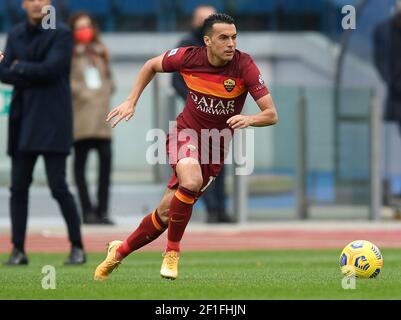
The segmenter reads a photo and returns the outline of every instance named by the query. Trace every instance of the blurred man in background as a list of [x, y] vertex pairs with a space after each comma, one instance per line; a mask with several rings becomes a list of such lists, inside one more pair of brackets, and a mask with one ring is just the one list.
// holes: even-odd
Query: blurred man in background
[[[387, 86], [387, 99], [385, 111], [385, 120], [398, 123], [401, 134], [401, 0], [397, 0], [396, 5], [396, 12], [393, 17], [377, 26], [374, 33], [374, 59], [377, 70]], [[389, 196], [391, 192], [390, 181], [384, 181], [384, 201], [387, 205], [389, 202]]]
[[28, 210], [28, 195], [36, 162], [39, 156], [43, 156], [49, 185], [53, 197], [57, 200], [68, 228], [69, 239], [72, 246], [71, 252], [66, 264], [83, 264], [86, 260], [81, 237], [80, 222], [76, 205], [66, 183], [66, 160], [72, 146], [72, 117], [71, 94], [69, 80], [73, 41], [71, 32], [67, 26], [57, 21], [55, 29], [44, 29], [42, 22], [45, 15], [42, 10], [47, 5], [51, 4], [51, 0], [23, 0], [22, 4], [27, 16], [27, 21], [17, 24], [9, 33], [3, 62], [0, 66], [0, 81], [12, 85], [14, 88], [9, 118], [8, 145], [8, 153], [12, 159], [10, 212], [11, 216], [13, 250], [7, 264], [12, 265], [29, 264], [24, 250]]
[[[226, 214], [224, 185], [225, 179], [225, 171], [223, 166], [220, 173], [204, 194], [203, 197], [207, 212], [207, 223], [228, 223], [233, 222], [233, 219]], [[176, 47], [182, 47], [195, 46], [200, 47], [204, 46], [203, 33], [202, 28], [205, 20], [212, 14], [216, 13], [216, 9], [214, 7], [206, 5], [200, 5], [194, 10], [191, 25], [191, 31]], [[172, 80], [172, 84], [178, 95], [185, 101], [188, 93], [186, 85], [181, 75], [177, 72], [174, 72]]]

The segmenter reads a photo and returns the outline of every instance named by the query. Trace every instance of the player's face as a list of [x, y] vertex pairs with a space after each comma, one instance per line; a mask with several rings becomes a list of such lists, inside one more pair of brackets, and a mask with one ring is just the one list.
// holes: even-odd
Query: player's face
[[231, 61], [234, 56], [237, 44], [236, 42], [237, 34], [235, 24], [217, 23], [212, 26], [214, 27], [210, 36], [205, 36], [206, 43], [214, 56], [216, 56], [223, 61]]
[[42, 13], [42, 8], [47, 5], [51, 5], [51, 0], [23, 0], [22, 5], [23, 9], [25, 10], [27, 15], [30, 20], [37, 21], [41, 20], [47, 13]]

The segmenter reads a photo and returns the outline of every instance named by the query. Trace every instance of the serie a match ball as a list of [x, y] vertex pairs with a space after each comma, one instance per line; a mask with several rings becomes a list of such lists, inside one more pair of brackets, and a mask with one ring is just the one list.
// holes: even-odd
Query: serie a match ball
[[345, 276], [350, 277], [354, 276], [358, 278], [374, 278], [378, 276], [382, 268], [383, 264], [383, 257], [380, 251], [377, 246], [370, 242], [365, 240], [357, 240], [350, 243], [345, 247], [341, 253], [339, 262], [340, 264], [341, 271]]

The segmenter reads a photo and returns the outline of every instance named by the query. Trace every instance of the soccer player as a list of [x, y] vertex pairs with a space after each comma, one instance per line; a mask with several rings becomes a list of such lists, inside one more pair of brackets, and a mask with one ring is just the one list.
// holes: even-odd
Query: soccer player
[[[113, 128], [122, 120], [128, 121], [134, 114], [140, 94], [157, 73], [178, 71], [182, 74], [188, 88], [188, 94], [183, 112], [177, 118], [177, 132], [190, 128], [200, 135], [202, 129], [228, 130], [232, 134], [235, 129], [241, 129], [249, 126], [260, 127], [272, 125], [277, 122], [277, 112], [271, 96], [256, 65], [248, 54], [236, 50], [237, 33], [233, 18], [225, 14], [213, 14], [204, 21], [204, 47], [185, 47], [173, 49], [146, 62], [138, 74], [133, 90], [127, 100], [109, 113], [107, 121], [114, 119]], [[162, 278], [177, 279], [180, 248], [180, 242], [191, 216], [194, 203], [218, 173], [224, 162], [223, 158], [219, 164], [204, 164], [201, 160], [201, 149], [184, 141], [175, 141], [170, 132], [167, 143], [167, 152], [170, 158], [176, 158], [177, 162], [172, 164], [173, 172], [166, 191], [159, 205], [155, 211], [144, 218], [136, 230], [124, 241], [113, 241], [109, 243], [107, 257], [97, 268], [94, 275], [94, 280], [103, 280], [132, 252], [155, 240], [168, 228], [168, 241], [160, 271]], [[252, 115], [240, 115], [248, 92], [249, 92], [262, 112]], [[184, 148], [187, 152], [177, 153]]]
[[[213, 182], [202, 195], [202, 198], [206, 208], [207, 216], [206, 221], [209, 223], [231, 223], [235, 221], [227, 214], [225, 203], [225, 166], [222, 166], [219, 174]], [[203, 26], [205, 19], [216, 12], [216, 9], [209, 5], [201, 4], [194, 9], [191, 24], [191, 31], [178, 45], [178, 47], [183, 47], [194, 46], [201, 47], [204, 45], [203, 34]], [[183, 78], [179, 72], [174, 72], [172, 78], [172, 85], [178, 95], [185, 101], [188, 94], [188, 90]]]

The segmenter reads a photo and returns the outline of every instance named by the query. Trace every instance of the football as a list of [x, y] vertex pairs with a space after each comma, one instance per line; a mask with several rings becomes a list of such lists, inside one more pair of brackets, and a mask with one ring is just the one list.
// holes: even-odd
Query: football
[[339, 262], [340, 264], [341, 271], [344, 275], [349, 277], [354, 276], [358, 278], [374, 278], [378, 276], [382, 268], [383, 264], [383, 257], [380, 251], [377, 246], [370, 242], [365, 240], [357, 240], [350, 243], [345, 247], [341, 253]]

